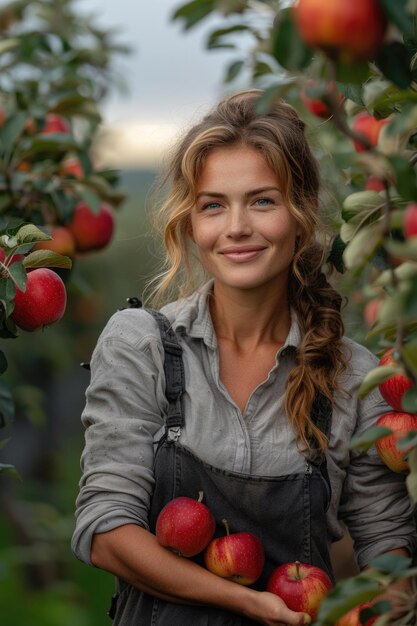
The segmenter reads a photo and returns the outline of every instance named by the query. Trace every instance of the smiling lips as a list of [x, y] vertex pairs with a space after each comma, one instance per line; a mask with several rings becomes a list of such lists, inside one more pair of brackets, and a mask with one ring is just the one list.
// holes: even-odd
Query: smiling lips
[[243, 246], [241, 247], [230, 247], [223, 249], [219, 252], [222, 256], [235, 263], [242, 263], [250, 261], [254, 259], [259, 256], [262, 251], [265, 250], [265, 246]]

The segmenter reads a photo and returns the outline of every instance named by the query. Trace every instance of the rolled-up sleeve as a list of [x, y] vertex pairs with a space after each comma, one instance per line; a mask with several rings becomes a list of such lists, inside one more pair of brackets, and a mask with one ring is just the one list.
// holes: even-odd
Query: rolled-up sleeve
[[[362, 568], [369, 564], [375, 557], [393, 549], [406, 548], [412, 553], [416, 550], [417, 544], [416, 530], [413, 514], [414, 507], [406, 488], [404, 475], [392, 472], [380, 459], [373, 445], [367, 452], [356, 450], [352, 451], [344, 485], [339, 515], [345, 521], [354, 543], [354, 548], [358, 566]], [[373, 426], [380, 415], [391, 410], [385, 403], [377, 389], [357, 404], [358, 414], [357, 426], [354, 434], [358, 434]]]
[[149, 505], [154, 483], [153, 470], [153, 437], [163, 424], [164, 401], [163, 353], [155, 321], [146, 312], [127, 310], [118, 313], [110, 320], [99, 339], [91, 360], [91, 380], [86, 393], [86, 404], [82, 417], [85, 430], [85, 445], [81, 459], [82, 476], [80, 482], [80, 489], [76, 504], [76, 525], [72, 540], [72, 550], [79, 560], [90, 563], [91, 542], [94, 534], [108, 531], [131, 522], [147, 528]]

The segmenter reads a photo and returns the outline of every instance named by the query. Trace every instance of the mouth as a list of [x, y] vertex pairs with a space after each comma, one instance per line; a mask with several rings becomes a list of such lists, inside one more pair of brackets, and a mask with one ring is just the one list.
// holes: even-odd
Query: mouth
[[222, 256], [233, 262], [242, 263], [252, 260], [256, 258], [265, 250], [264, 246], [243, 246], [241, 247], [231, 247], [223, 249], [219, 252]]

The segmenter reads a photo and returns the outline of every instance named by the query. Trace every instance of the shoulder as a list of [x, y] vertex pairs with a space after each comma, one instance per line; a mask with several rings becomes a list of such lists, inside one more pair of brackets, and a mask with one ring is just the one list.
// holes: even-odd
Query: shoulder
[[118, 311], [110, 317], [99, 338], [98, 343], [119, 342], [127, 345], [133, 348], [137, 348], [145, 344], [160, 342], [160, 334], [157, 322], [150, 312], [145, 309], [126, 308]]

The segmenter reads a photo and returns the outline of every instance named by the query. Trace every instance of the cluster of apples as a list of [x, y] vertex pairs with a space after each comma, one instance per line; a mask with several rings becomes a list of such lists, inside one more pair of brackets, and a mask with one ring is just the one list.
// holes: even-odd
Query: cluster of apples
[[[113, 209], [106, 202], [102, 202], [98, 211], [93, 211], [86, 202], [81, 201], [75, 206], [70, 223], [63, 225], [50, 224], [44, 227], [52, 239], [38, 242], [33, 250], [47, 250], [72, 258], [78, 255], [100, 250], [109, 244], [114, 234], [115, 224]], [[27, 270], [27, 284], [25, 292], [17, 288], [14, 303], [14, 308], [11, 318], [19, 328], [28, 331], [34, 331], [59, 321], [65, 312], [67, 297], [64, 282], [56, 272], [44, 267]], [[70, 123], [62, 116], [54, 113], [48, 113], [39, 132], [44, 135], [59, 134], [71, 134]], [[75, 156], [64, 160], [62, 167], [62, 175], [69, 175], [79, 179], [83, 178], [84, 174], [80, 161]], [[31, 133], [36, 131], [34, 119], [29, 119], [26, 125], [26, 132]], [[16, 254], [7, 260], [8, 265], [22, 259], [24, 255]], [[23, 161], [17, 168], [22, 171], [31, 170], [31, 164]], [[0, 107], [0, 126], [4, 122], [5, 112]], [[5, 262], [5, 252], [0, 249], [0, 261]]]
[[[392, 407], [393, 411], [386, 413], [377, 419], [376, 425], [390, 429], [392, 433], [377, 440], [375, 446], [379, 456], [392, 471], [399, 473], [408, 473], [409, 467], [406, 457], [411, 448], [400, 447], [399, 442], [410, 432], [417, 432], [417, 415], [405, 412], [402, 407], [402, 400], [404, 395], [413, 385], [412, 381], [403, 373], [398, 373], [391, 376], [379, 385], [379, 389], [386, 402]], [[384, 352], [379, 361], [379, 366], [397, 366], [394, 349], [390, 348]]]
[[[114, 233], [115, 222], [112, 208], [105, 202], [101, 203], [99, 211], [93, 211], [86, 202], [79, 202], [75, 208], [70, 222], [64, 226], [51, 226], [49, 229], [52, 239], [38, 244], [37, 248], [49, 249], [61, 254], [73, 257], [78, 253], [83, 253], [100, 250], [109, 244]], [[65, 118], [57, 114], [50, 113], [45, 116], [45, 122], [40, 134], [70, 134], [71, 130], [69, 123]], [[79, 160], [73, 156], [64, 160], [62, 167], [62, 174], [72, 176], [79, 179], [84, 177], [83, 169]]]
[[[24, 292], [17, 287], [14, 302], [14, 309], [10, 317], [21, 330], [34, 331], [59, 321], [63, 316], [66, 308], [67, 296], [64, 282], [56, 272], [46, 267], [27, 270], [27, 284]], [[93, 213], [86, 203], [80, 202], [75, 209], [72, 222], [66, 226], [55, 225], [46, 228], [51, 236], [50, 240], [39, 242], [34, 246], [34, 250], [45, 249], [72, 258], [79, 252], [96, 251], [106, 246], [111, 239], [114, 227], [114, 220], [111, 208], [107, 204], [103, 203], [98, 213]], [[12, 257], [9, 264], [21, 259], [23, 255], [16, 255]], [[4, 251], [0, 248], [0, 261], [4, 261]]]
[[[203, 552], [204, 562], [207, 569], [217, 575], [243, 585], [250, 585], [256, 582], [262, 574], [265, 562], [264, 548], [258, 537], [250, 532], [242, 532], [230, 533], [227, 521], [222, 520], [226, 530], [226, 535], [214, 538], [217, 523], [210, 509], [202, 501], [204, 493], [200, 492], [198, 499], [182, 496], [177, 497], [166, 504], [159, 514], [156, 523], [155, 533], [158, 541], [161, 545], [184, 557], [192, 557]], [[267, 583], [267, 590], [281, 597], [290, 609], [309, 614], [312, 620], [316, 618], [321, 601], [332, 588], [332, 583], [326, 572], [315, 566], [296, 561], [279, 565], [272, 572]]]

